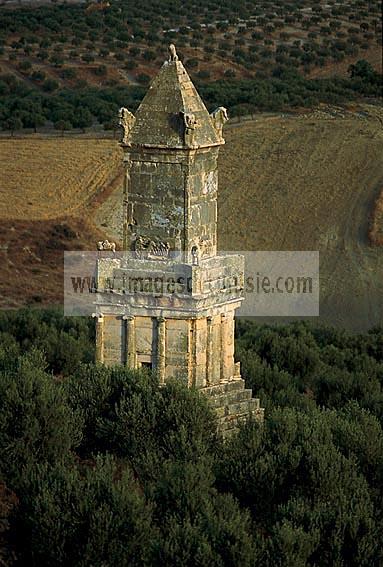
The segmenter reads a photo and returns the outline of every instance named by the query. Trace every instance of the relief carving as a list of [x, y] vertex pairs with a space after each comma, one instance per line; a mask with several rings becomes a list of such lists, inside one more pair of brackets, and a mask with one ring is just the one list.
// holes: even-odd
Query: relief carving
[[157, 238], [151, 238], [139, 235], [138, 235], [133, 242], [133, 250], [135, 253], [136, 258], [143, 259], [159, 259], [166, 260], [169, 256], [170, 246], [168, 242], [164, 242]]
[[186, 145], [193, 145], [194, 139], [194, 133], [195, 129], [198, 124], [198, 122], [194, 114], [190, 113], [180, 112], [183, 121], [184, 131], [184, 141]]
[[97, 249], [99, 252], [104, 251], [112, 251], [114, 255], [115, 254], [116, 248], [116, 243], [114, 242], [109, 242], [109, 240], [104, 240], [102, 241], [98, 241], [97, 244]]

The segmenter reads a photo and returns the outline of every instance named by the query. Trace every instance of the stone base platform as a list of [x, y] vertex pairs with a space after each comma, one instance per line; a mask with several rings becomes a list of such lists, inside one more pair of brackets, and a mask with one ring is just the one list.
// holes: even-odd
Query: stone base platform
[[203, 388], [200, 391], [207, 395], [212, 406], [215, 410], [218, 418], [218, 427], [224, 438], [228, 437], [238, 429], [239, 424], [244, 422], [251, 417], [260, 422], [263, 422], [264, 416], [264, 408], [260, 408], [260, 400], [257, 398], [252, 398], [252, 389], [245, 389], [245, 383], [243, 379], [236, 379], [220, 383], [219, 384]]

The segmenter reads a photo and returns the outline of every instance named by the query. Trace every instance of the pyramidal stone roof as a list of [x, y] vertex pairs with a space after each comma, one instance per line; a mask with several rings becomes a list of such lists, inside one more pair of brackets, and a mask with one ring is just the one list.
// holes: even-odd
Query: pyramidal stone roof
[[158, 74], [152, 82], [136, 113], [127, 141], [128, 145], [139, 146], [173, 148], [183, 149], [187, 148], [206, 147], [223, 144], [224, 141], [215, 127], [211, 118], [183, 65], [176, 55], [174, 60], [165, 61]]

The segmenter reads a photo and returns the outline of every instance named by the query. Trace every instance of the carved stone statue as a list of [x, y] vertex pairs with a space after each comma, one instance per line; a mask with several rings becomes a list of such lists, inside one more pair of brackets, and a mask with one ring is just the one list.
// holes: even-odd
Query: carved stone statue
[[227, 110], [226, 108], [221, 106], [222, 107], [219, 107], [210, 114], [211, 119], [216, 130], [220, 137], [222, 137], [222, 133], [223, 125], [229, 120]]
[[169, 53], [169, 57], [168, 61], [171, 62], [178, 61], [178, 56], [176, 52], [176, 49], [174, 44], [170, 44], [168, 48]]
[[121, 142], [124, 143], [128, 143], [129, 134], [132, 127], [136, 118], [134, 116], [127, 108], [123, 107], [119, 111], [119, 126], [121, 126], [123, 130], [123, 134]]
[[97, 247], [98, 251], [112, 251], [114, 255], [116, 250], [116, 246], [115, 242], [110, 242], [107, 240], [102, 240], [104, 241], [100, 241], [97, 243]]
[[198, 124], [197, 120], [194, 114], [190, 113], [181, 112], [181, 114], [183, 121], [184, 125], [184, 129], [185, 143], [189, 145], [193, 145], [194, 131], [195, 129]]
[[194, 130], [197, 124], [197, 121], [194, 114], [190, 113], [183, 113], [182, 111], [181, 115], [182, 114], [184, 122], [185, 128], [187, 130]]
[[153, 239], [144, 236], [138, 235], [133, 243], [133, 249], [137, 258], [142, 259], [167, 259], [169, 255], [170, 246], [168, 242], [164, 242], [159, 239]]

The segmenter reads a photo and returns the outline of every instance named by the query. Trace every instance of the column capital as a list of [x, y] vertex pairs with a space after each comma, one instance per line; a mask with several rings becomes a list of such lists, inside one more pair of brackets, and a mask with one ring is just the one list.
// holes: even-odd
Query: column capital
[[98, 313], [92, 313], [92, 318], [96, 318], [99, 320], [97, 321], [102, 321], [104, 316], [105, 315]]

